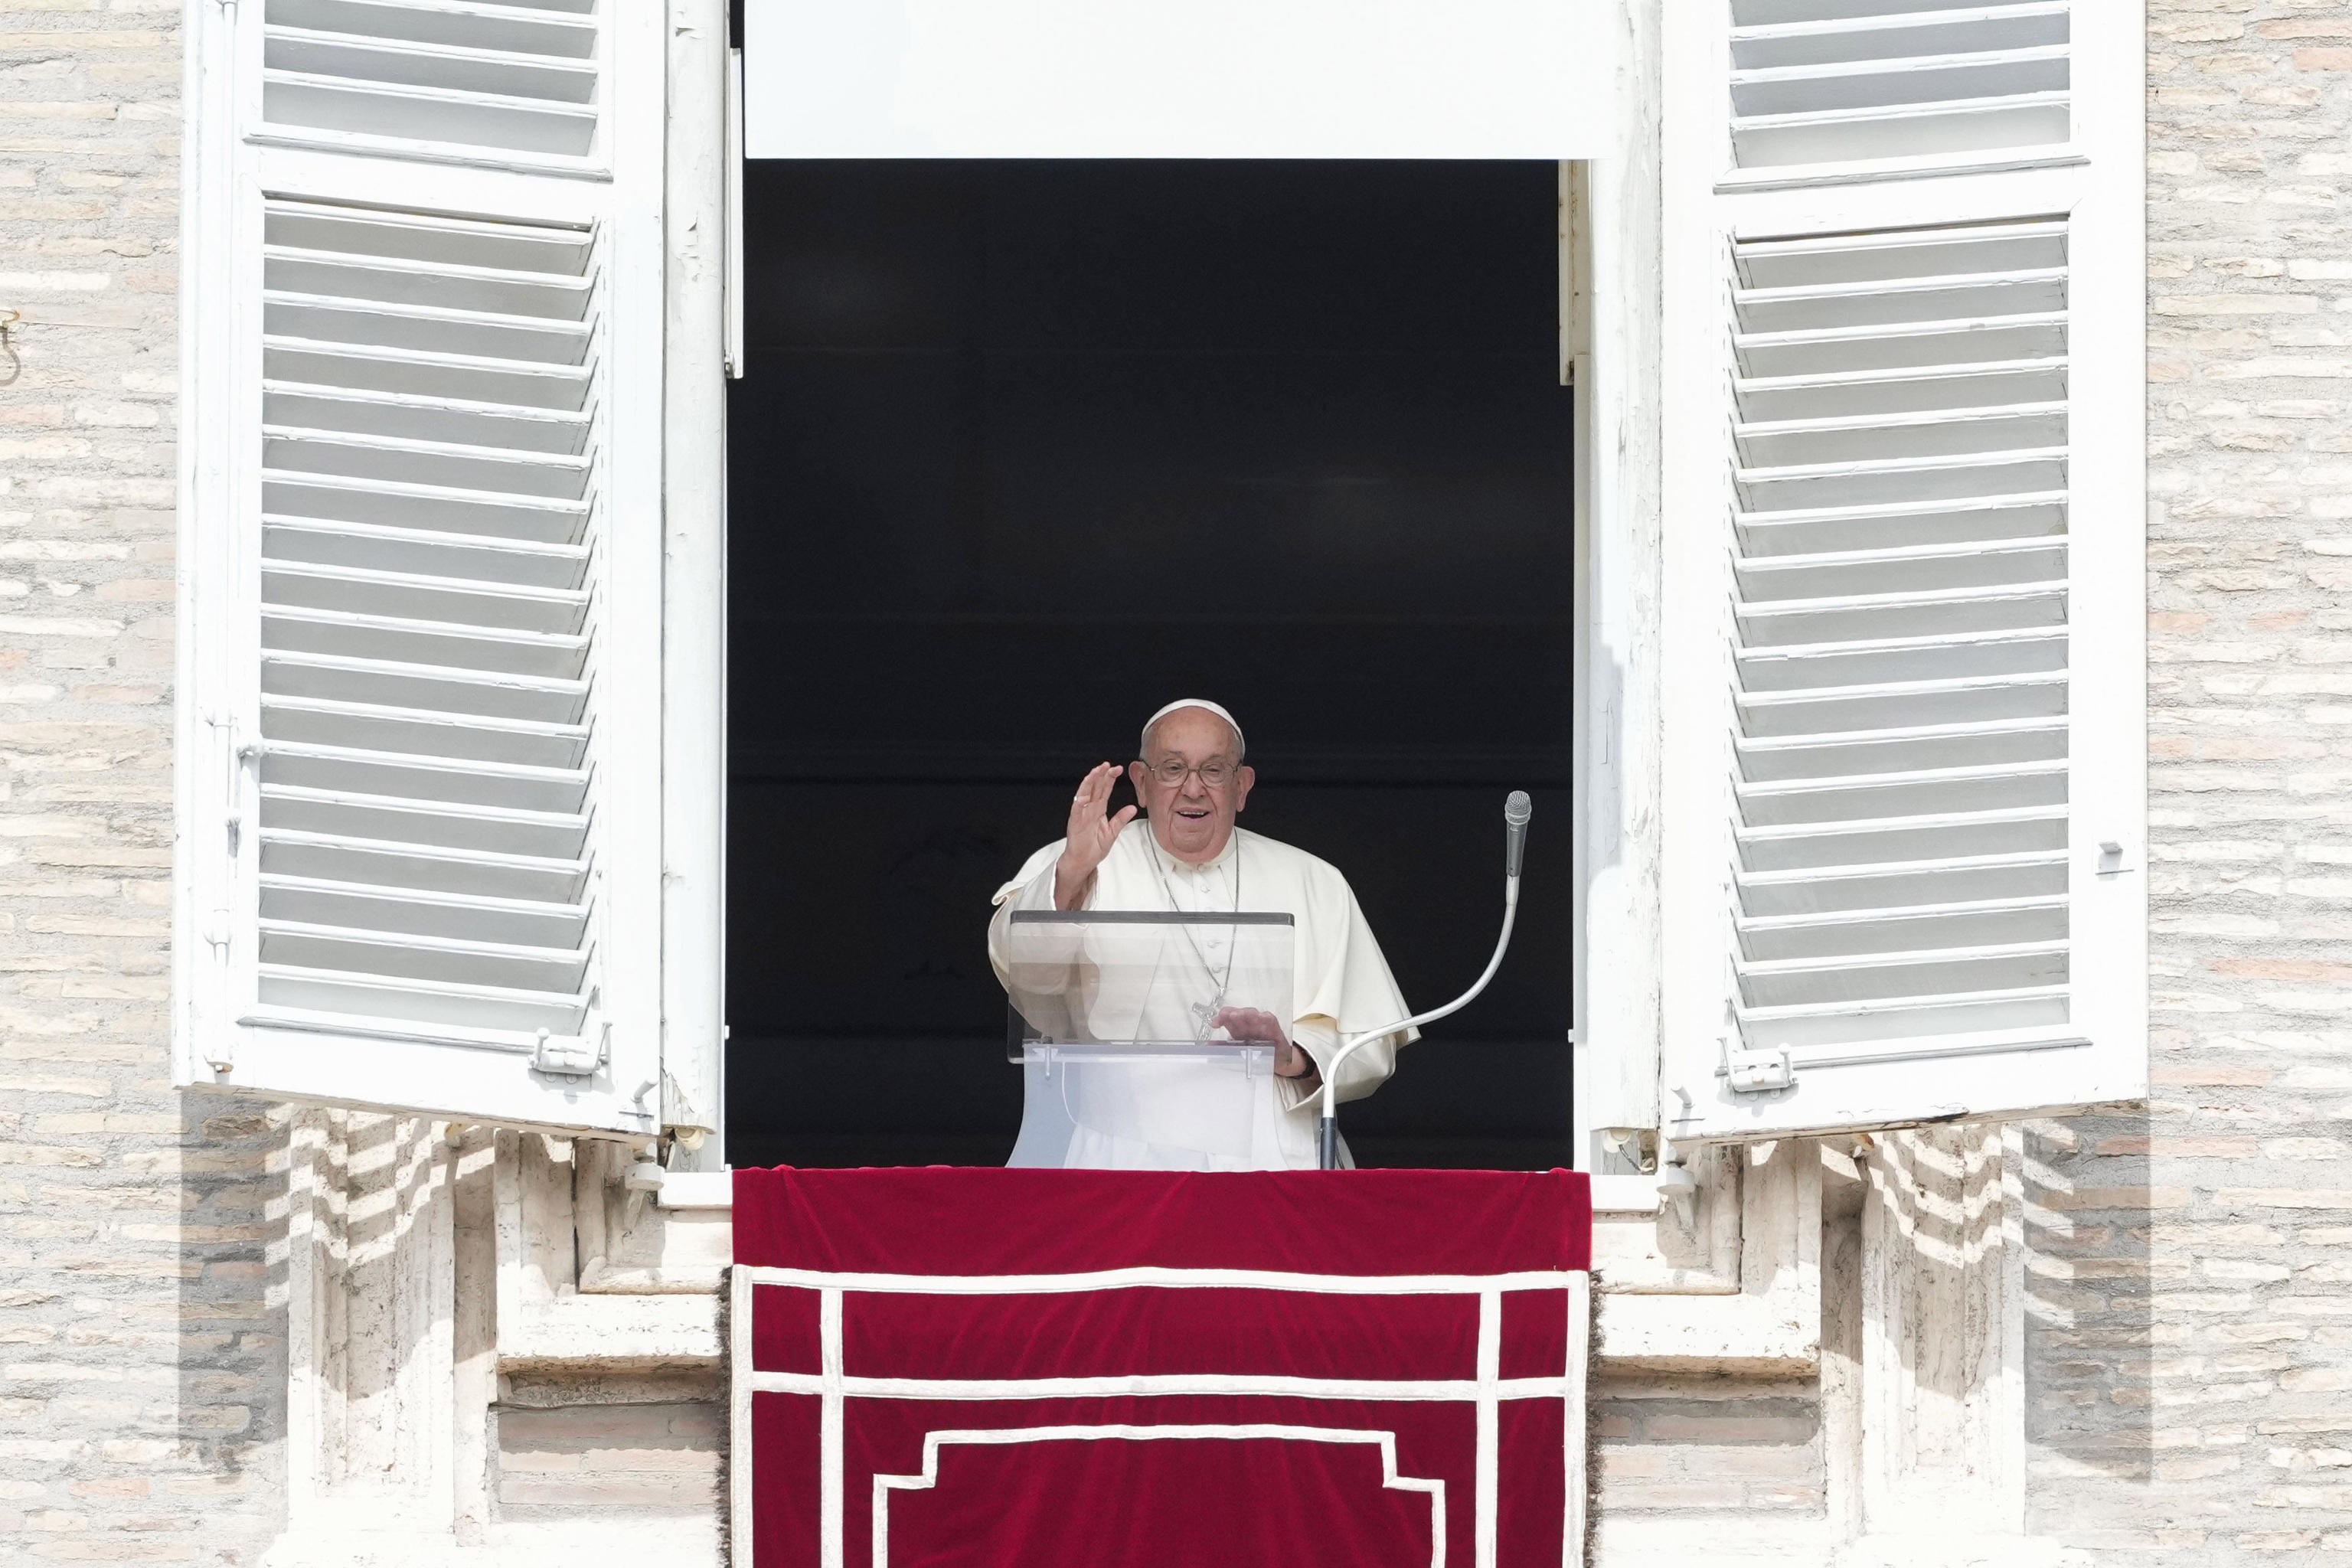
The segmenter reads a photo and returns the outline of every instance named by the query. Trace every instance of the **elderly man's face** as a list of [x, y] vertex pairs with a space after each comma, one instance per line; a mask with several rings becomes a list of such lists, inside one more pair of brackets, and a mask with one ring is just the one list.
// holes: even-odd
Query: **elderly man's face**
[[[1151, 832], [1164, 851], [1194, 865], [1212, 860], [1223, 850], [1254, 781], [1254, 770], [1240, 763], [1234, 731], [1222, 719], [1201, 709], [1181, 709], [1159, 721], [1149, 738], [1145, 757], [1129, 766], [1130, 780], [1144, 805]], [[1187, 770], [1177, 783], [1164, 783], [1160, 775], [1181, 766]], [[1222, 783], [1213, 785], [1204, 781], [1202, 772], [1223, 775]]]

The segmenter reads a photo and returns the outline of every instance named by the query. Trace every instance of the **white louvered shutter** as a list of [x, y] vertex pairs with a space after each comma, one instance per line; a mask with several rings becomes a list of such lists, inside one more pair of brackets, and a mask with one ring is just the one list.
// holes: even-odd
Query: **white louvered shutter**
[[2138, 5], [2033, 3], [1941, 8], [1910, 0], [1708, 0], [1667, 7], [1664, 177], [1666, 976], [1662, 1127], [1694, 1142], [2048, 1110], [2146, 1093], [2142, 51]]
[[539, 1125], [652, 1131], [659, 1112], [659, 675], [663, 9], [610, 0], [247, 0], [192, 5], [191, 208], [186, 227], [177, 1058], [181, 1082]]

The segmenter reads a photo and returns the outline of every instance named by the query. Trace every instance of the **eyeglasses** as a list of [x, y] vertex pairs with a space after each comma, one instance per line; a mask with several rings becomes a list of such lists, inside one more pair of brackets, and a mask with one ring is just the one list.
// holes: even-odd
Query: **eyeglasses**
[[1189, 774], [1197, 774], [1202, 785], [1210, 791], [1220, 790], [1234, 780], [1238, 771], [1234, 765], [1222, 761], [1213, 761], [1196, 765], [1189, 765], [1177, 759], [1168, 759], [1156, 765], [1147, 765], [1147, 770], [1159, 784], [1167, 788], [1181, 788]]

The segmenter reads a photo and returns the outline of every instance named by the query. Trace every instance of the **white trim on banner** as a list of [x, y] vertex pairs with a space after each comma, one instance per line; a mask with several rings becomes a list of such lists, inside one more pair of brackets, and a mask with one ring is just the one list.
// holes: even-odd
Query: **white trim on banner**
[[[749, 1561], [753, 1491], [751, 1397], [755, 1394], [810, 1394], [819, 1399], [819, 1561], [822, 1568], [844, 1568], [847, 1552], [844, 1514], [846, 1406], [850, 1399], [877, 1398], [958, 1403], [1213, 1394], [1380, 1403], [1465, 1402], [1474, 1406], [1475, 1568], [1493, 1568], [1499, 1551], [1500, 1408], [1507, 1401], [1560, 1399], [1569, 1502], [1563, 1563], [1574, 1561], [1581, 1540], [1582, 1380], [1589, 1276], [1581, 1271], [1528, 1270], [1485, 1276], [1336, 1276], [1252, 1269], [1141, 1267], [1052, 1276], [929, 1276], [737, 1265], [730, 1270], [730, 1428], [740, 1462], [732, 1468], [730, 1531], [740, 1563]], [[850, 1374], [845, 1366], [844, 1320], [847, 1294], [1027, 1295], [1168, 1287], [1217, 1289], [1251, 1288], [1338, 1295], [1472, 1295], [1479, 1303], [1473, 1378], [1372, 1380], [1210, 1373], [1009, 1378], [902, 1377]], [[885, 1562], [887, 1491], [928, 1487], [936, 1481], [939, 1441], [1012, 1443], [1061, 1436], [1166, 1437], [1285, 1436], [1312, 1440], [1393, 1442], [1392, 1436], [1341, 1428], [1114, 1425], [1087, 1428], [1049, 1426], [929, 1433], [921, 1475], [874, 1477], [876, 1563]], [[1506, 1378], [1501, 1373], [1502, 1298], [1507, 1291], [1567, 1289], [1570, 1329], [1562, 1373]], [[763, 1371], [752, 1364], [754, 1296], [761, 1286], [814, 1290], [818, 1303], [819, 1367], [814, 1373]], [[1433, 1490], [1441, 1564], [1444, 1530], [1442, 1484], [1398, 1478], [1391, 1450], [1383, 1456], [1387, 1486]]]
[[922, 1472], [915, 1475], [875, 1475], [872, 1519], [873, 1562], [877, 1568], [888, 1563], [888, 1508], [892, 1491], [929, 1489], [936, 1486], [941, 1448], [946, 1445], [991, 1446], [1084, 1440], [1173, 1441], [1273, 1439], [1338, 1444], [1376, 1445], [1381, 1454], [1383, 1489], [1422, 1492], [1430, 1498], [1433, 1547], [1430, 1568], [1445, 1568], [1446, 1545], [1444, 1485], [1443, 1479], [1406, 1477], [1399, 1471], [1394, 1432], [1263, 1423], [1239, 1424], [1047, 1426], [1021, 1428], [938, 1430], [925, 1434]]

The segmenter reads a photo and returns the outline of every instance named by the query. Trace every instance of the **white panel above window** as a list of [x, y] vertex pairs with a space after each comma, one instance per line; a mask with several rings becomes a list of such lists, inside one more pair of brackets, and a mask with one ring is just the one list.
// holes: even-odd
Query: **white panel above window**
[[1504, 158], [1551, 160], [1590, 156], [1614, 144], [1614, 79], [1622, 24], [1612, 0], [1202, 0], [1181, 6], [1144, 0], [746, 0], [746, 147], [751, 157], [872, 158]]
[[[596, 11], [397, 0], [271, 0], [267, 7], [196, 7], [196, 188], [189, 219], [184, 557], [177, 1050], [181, 1082], [505, 1121], [641, 1132], [658, 1127], [659, 694], [662, 23], [658, 7], [629, 12], [623, 40], [601, 37]], [[531, 62], [570, 50], [573, 134], [544, 132]]]
[[[1690, 1141], [2037, 1111], [2140, 1096], [2146, 1088], [2141, 267], [2137, 37], [2123, 24], [2098, 38], [2106, 69], [2086, 95], [2108, 115], [2089, 163], [1888, 179], [1864, 170], [1786, 190], [1745, 189], [1725, 176], [1744, 153], [1739, 120], [1705, 119], [1720, 59], [1782, 26], [1950, 27], [1954, 39], [2063, 6], [1926, 7], [1752, 0], [1729, 31], [1686, 13], [1668, 33], [1666, 371], [1669, 405], [1665, 461], [1667, 708], [1665, 1131]], [[1843, 110], [1853, 95], [1832, 74], [1788, 111]]]

